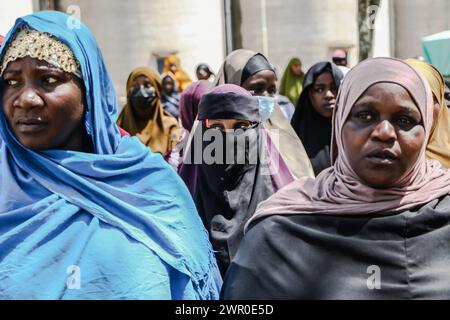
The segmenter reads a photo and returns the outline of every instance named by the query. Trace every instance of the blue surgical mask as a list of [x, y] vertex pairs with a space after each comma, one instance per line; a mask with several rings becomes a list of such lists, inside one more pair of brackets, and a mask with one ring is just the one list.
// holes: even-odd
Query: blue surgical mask
[[259, 102], [259, 112], [261, 117], [261, 121], [264, 122], [271, 117], [275, 107], [275, 99], [272, 97], [259, 96], [258, 98]]

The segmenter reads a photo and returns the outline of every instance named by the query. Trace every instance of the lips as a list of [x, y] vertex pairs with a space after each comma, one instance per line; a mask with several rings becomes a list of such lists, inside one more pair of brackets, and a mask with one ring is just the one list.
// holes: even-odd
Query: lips
[[48, 125], [48, 122], [37, 117], [32, 117], [34, 118], [21, 118], [16, 121], [16, 128], [20, 133], [25, 134], [32, 134], [37, 133], [46, 129]]
[[379, 150], [376, 150], [368, 154], [366, 157], [371, 163], [379, 165], [390, 165], [395, 163], [398, 159], [398, 157], [396, 153], [388, 149], [383, 149]]
[[335, 102], [329, 102], [331, 103], [327, 103], [322, 106], [326, 109], [333, 109], [335, 106]]

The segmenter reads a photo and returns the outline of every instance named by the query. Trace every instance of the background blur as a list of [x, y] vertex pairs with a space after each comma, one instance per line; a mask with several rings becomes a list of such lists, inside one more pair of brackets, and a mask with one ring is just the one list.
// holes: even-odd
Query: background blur
[[271, 0], [53, 0], [0, 0], [0, 34], [5, 35], [17, 17], [44, 9], [60, 10], [79, 18], [91, 29], [98, 41], [122, 104], [124, 100], [126, 79], [133, 68], [144, 65], [159, 69], [163, 58], [169, 54], [175, 53], [180, 57], [182, 66], [194, 80], [197, 63], [206, 62], [216, 73], [227, 53], [235, 49], [246, 48], [264, 53], [281, 74], [291, 56], [297, 56], [302, 59], [304, 72], [313, 64], [321, 60], [329, 60], [333, 51], [339, 48], [348, 52], [350, 67], [365, 58], [372, 56], [392, 56], [402, 58], [423, 55], [421, 41], [423, 37], [450, 29], [450, 1], [445, 0]]

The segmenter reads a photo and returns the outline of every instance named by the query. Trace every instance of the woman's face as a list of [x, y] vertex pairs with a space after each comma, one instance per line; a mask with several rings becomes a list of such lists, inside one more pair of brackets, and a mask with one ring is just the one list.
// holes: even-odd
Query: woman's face
[[302, 66], [301, 62], [296, 61], [292, 63], [291, 68], [292, 74], [296, 76], [300, 76], [302, 71]]
[[85, 138], [86, 134], [83, 118], [85, 107], [82, 85], [74, 75], [65, 72], [43, 61], [29, 57], [25, 57], [9, 63], [3, 75], [4, 82], [3, 107], [6, 118], [11, 129], [15, 136], [24, 146], [34, 150], [59, 149], [82, 151], [86, 146]]
[[336, 98], [338, 89], [332, 76], [330, 72], [322, 72], [316, 79], [309, 91], [309, 96], [312, 104], [316, 112], [322, 116], [327, 118], [331, 118], [336, 102]]
[[208, 71], [203, 68], [199, 68], [198, 70], [197, 68], [196, 75], [198, 80], [207, 80], [209, 79], [211, 75]]
[[255, 96], [265, 96], [274, 97], [276, 93], [277, 89], [277, 81], [276, 76], [274, 72], [270, 70], [264, 70], [259, 72], [258, 72], [247, 79], [242, 85], [243, 88], [251, 92]]
[[233, 119], [207, 119], [206, 122], [206, 127], [209, 128], [214, 128], [219, 129], [223, 131], [230, 130], [244, 129], [249, 128], [252, 124], [251, 122], [247, 120]]
[[150, 79], [146, 76], [145, 75], [141, 75], [137, 77], [132, 81], [132, 85], [130, 91], [131, 91], [136, 88], [141, 88], [139, 87], [143, 86], [146, 88], [155, 90], [155, 89], [152, 84]]
[[406, 172], [411, 169], [417, 160], [425, 140], [425, 131], [421, 114], [419, 110], [406, 89], [399, 85], [391, 83], [380, 83], [372, 86], [360, 97], [353, 107], [350, 114], [343, 127], [343, 138], [344, 150], [351, 166], [362, 182], [371, 187], [380, 189], [393, 187]]
[[162, 83], [164, 92], [167, 94], [171, 94], [174, 90], [174, 86], [175, 86], [173, 79], [170, 77], [168, 76], [164, 78]]

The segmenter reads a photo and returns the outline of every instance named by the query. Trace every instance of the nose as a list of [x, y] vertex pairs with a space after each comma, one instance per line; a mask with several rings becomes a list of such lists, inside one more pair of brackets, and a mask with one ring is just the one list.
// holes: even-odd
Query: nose
[[43, 100], [37, 92], [33, 88], [29, 87], [27, 87], [22, 90], [22, 91], [13, 102], [13, 106], [16, 107], [26, 109], [31, 109], [43, 106], [44, 105], [44, 101]]
[[329, 89], [327, 90], [326, 91], [325, 97], [327, 100], [331, 100], [335, 98], [335, 96], [334, 92], [330, 89]]
[[397, 138], [395, 129], [389, 121], [385, 120], [381, 122], [380, 122], [374, 129], [372, 133], [372, 138], [376, 139], [383, 142], [388, 142], [395, 141]]

